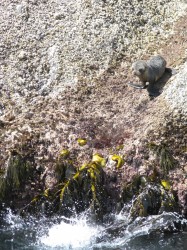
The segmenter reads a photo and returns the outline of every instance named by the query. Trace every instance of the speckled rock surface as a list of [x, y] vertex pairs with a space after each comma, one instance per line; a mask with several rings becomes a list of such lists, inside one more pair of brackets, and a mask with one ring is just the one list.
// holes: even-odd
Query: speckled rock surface
[[35, 95], [58, 94], [66, 85], [75, 86], [76, 83], [83, 80], [89, 83], [99, 76], [104, 72], [120, 63], [126, 63], [127, 58], [139, 58], [154, 39], [161, 40], [167, 38], [170, 33], [172, 24], [183, 10], [185, 5], [173, 0], [152, 1], [147, 2], [135, 0], [131, 1], [91, 1], [87, 0], [73, 1], [21, 1], [1, 1], [1, 41], [0, 49], [2, 54], [1, 71], [1, 80], [0, 84], [2, 89], [15, 100], [26, 102], [22, 99]]
[[[45, 188], [52, 187], [55, 182], [54, 167], [60, 151], [64, 148], [69, 148], [79, 164], [88, 161], [94, 152], [101, 152], [106, 159], [111, 152], [127, 155], [126, 162], [121, 172], [122, 179], [130, 179], [134, 173], [148, 173], [151, 169], [146, 150], [141, 147], [141, 142], [153, 139], [157, 142], [165, 140], [163, 136], [170, 120], [169, 115], [176, 108], [183, 112], [184, 93], [185, 67], [180, 78], [177, 73], [175, 81], [167, 84], [163, 94], [151, 101], [146, 90], [135, 90], [127, 86], [128, 80], [134, 80], [129, 69], [132, 62], [138, 58], [146, 59], [153, 54], [161, 53], [165, 56], [169, 66], [182, 64], [185, 60], [186, 27], [184, 20], [180, 32], [173, 31], [173, 26], [179, 17], [186, 14], [186, 5], [184, 1], [168, 0], [157, 1], [153, 0], [147, 2], [139, 0], [127, 1], [114, 0], [103, 1], [81, 0], [77, 1], [43, 0], [18, 1], [2, 0], [0, 7], [0, 128], [0, 168], [5, 171], [11, 155], [15, 151], [28, 156], [28, 150], [32, 149], [33, 167], [37, 172], [37, 179], [28, 181], [25, 190], [25, 194], [31, 190], [36, 193]], [[183, 147], [183, 153], [175, 156], [181, 161], [182, 170], [177, 174], [175, 187], [178, 191], [177, 183], [185, 169], [186, 153]], [[177, 137], [177, 131], [172, 126], [168, 133], [175, 131], [173, 139], [178, 138], [177, 143], [169, 142], [175, 151], [182, 139]], [[82, 149], [77, 143], [77, 138], [87, 138], [88, 144]], [[185, 190], [184, 186], [186, 182], [182, 180], [181, 194]], [[115, 150], [118, 145], [123, 145], [125, 149]], [[156, 131], [157, 136], [152, 136], [150, 131]], [[184, 133], [184, 129], [180, 129], [180, 136]], [[179, 45], [183, 46], [180, 53], [178, 49]], [[181, 145], [186, 144], [186, 136]], [[157, 132], [160, 128], [161, 133]]]
[[177, 74], [171, 83], [172, 84], [169, 84], [165, 90], [163, 95], [164, 97], [167, 101], [171, 109], [175, 110], [175, 112], [179, 111], [180, 112], [184, 114], [182, 115], [187, 115], [187, 73], [187, 61], [182, 67], [180, 70], [180, 73]]

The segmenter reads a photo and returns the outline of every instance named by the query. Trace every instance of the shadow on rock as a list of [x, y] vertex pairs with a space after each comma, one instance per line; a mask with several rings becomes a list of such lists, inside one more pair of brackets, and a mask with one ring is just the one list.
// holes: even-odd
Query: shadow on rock
[[165, 85], [171, 77], [172, 75], [176, 74], [176, 70], [171, 68], [166, 68], [166, 70], [163, 76], [154, 84], [149, 84], [147, 88], [148, 93], [151, 98], [159, 96], [162, 92]]

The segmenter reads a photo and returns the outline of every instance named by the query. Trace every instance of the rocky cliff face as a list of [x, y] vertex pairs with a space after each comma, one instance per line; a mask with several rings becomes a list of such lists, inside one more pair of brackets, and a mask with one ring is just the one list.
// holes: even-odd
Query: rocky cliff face
[[[133, 60], [140, 58], [147, 59], [151, 54], [160, 53], [166, 57], [169, 66], [176, 66], [185, 61], [186, 38], [187, 36], [185, 22], [181, 23], [174, 32], [173, 25], [181, 14], [186, 15], [185, 9], [186, 5], [182, 2], [165, 0], [161, 1], [93, 1], [89, 0], [75, 1], [7, 1], [1, 2], [0, 15], [1, 42], [0, 78], [1, 95], [0, 108], [0, 121], [1, 137], [0, 148], [1, 186], [6, 193], [2, 198], [10, 194], [11, 189], [16, 198], [19, 190], [19, 198], [29, 201], [33, 195], [41, 192], [47, 188], [53, 188], [57, 181], [54, 170], [61, 150], [67, 147], [78, 166], [88, 161], [93, 153], [98, 152], [110, 160], [110, 154], [126, 155], [126, 160], [119, 174], [120, 181], [130, 179], [136, 174], [151, 174], [151, 164], [161, 167], [146, 145], [153, 141], [156, 145], [166, 144], [178, 163], [178, 169], [170, 171], [174, 187], [179, 192], [183, 211], [186, 204], [186, 117], [186, 63], [164, 88], [163, 94], [153, 100], [150, 99], [146, 90], [134, 90], [127, 86], [127, 82], [138, 80], [132, 78], [129, 68]], [[77, 142], [77, 138], [86, 138], [87, 144], [82, 148]], [[13, 169], [23, 165], [25, 170], [19, 169], [19, 174], [15, 173]], [[113, 166], [108, 164], [108, 172]], [[3, 181], [9, 177], [9, 181]], [[12, 167], [7, 171], [8, 166]], [[9, 188], [5, 188], [5, 183]]]
[[147, 3], [143, 1], [76, 1], [41, 1], [36, 1], [2, 1], [1, 6], [1, 28], [2, 32], [1, 45], [2, 62], [1, 69], [1, 74], [3, 78], [1, 82], [2, 87], [9, 85], [7, 92], [15, 95], [14, 99], [19, 98], [19, 103], [22, 98], [30, 97], [30, 95], [42, 95], [58, 93], [68, 85], [73, 87], [78, 82], [84, 80], [90, 84], [104, 72], [122, 63], [126, 65], [131, 58], [139, 58], [146, 51], [146, 47], [150, 47], [154, 53], [151, 43], [156, 39], [158, 44], [170, 34], [173, 21], [177, 19], [185, 5], [176, 1], [150, 1]]

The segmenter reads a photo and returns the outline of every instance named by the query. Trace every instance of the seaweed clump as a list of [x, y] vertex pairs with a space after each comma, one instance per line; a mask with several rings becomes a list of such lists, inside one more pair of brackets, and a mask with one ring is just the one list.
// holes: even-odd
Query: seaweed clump
[[29, 176], [31, 172], [31, 164], [27, 159], [25, 156], [23, 156], [18, 152], [14, 150], [10, 153], [9, 158], [7, 162], [7, 166], [6, 171], [2, 172], [1, 176], [0, 177], [0, 200], [5, 201], [11, 201], [14, 196], [15, 195], [24, 187], [25, 183]]
[[71, 216], [74, 212], [79, 213], [89, 208], [95, 218], [100, 220], [103, 216], [107, 209], [106, 200], [107, 194], [105, 184], [105, 180], [106, 176], [103, 169], [106, 164], [106, 160], [99, 154], [94, 154], [90, 162], [86, 163], [79, 167], [76, 167], [74, 162], [70, 155], [69, 151], [65, 149], [60, 154], [57, 160], [55, 169], [56, 175], [58, 182], [54, 188], [45, 190], [44, 192], [36, 196], [27, 206], [23, 208], [21, 212], [29, 211], [34, 213], [38, 212], [42, 212], [48, 215], [55, 213], [64, 214], [62, 215]]
[[148, 146], [151, 151], [156, 154], [157, 159], [160, 166], [163, 171], [164, 176], [166, 176], [168, 174], [169, 170], [173, 169], [176, 163], [176, 162], [171, 152], [167, 146], [167, 145], [163, 143], [163, 144], [158, 145], [152, 142], [151, 141]]
[[147, 176], [136, 175], [131, 183], [126, 184], [123, 188], [122, 195], [123, 203], [131, 201], [131, 207], [129, 212], [131, 219], [135, 219], [137, 217], [145, 217], [149, 215], [155, 215], [160, 214], [164, 212], [174, 212], [178, 211], [178, 206], [176, 197], [171, 188], [169, 181], [160, 179], [159, 176], [153, 178], [153, 176], [145, 177]]

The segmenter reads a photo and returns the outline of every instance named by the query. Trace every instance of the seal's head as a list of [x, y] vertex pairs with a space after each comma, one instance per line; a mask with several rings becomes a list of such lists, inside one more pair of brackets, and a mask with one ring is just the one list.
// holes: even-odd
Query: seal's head
[[132, 69], [131, 67], [133, 75], [140, 77], [145, 73], [147, 66], [146, 62], [142, 60], [138, 60], [140, 61], [137, 61], [132, 64]]

